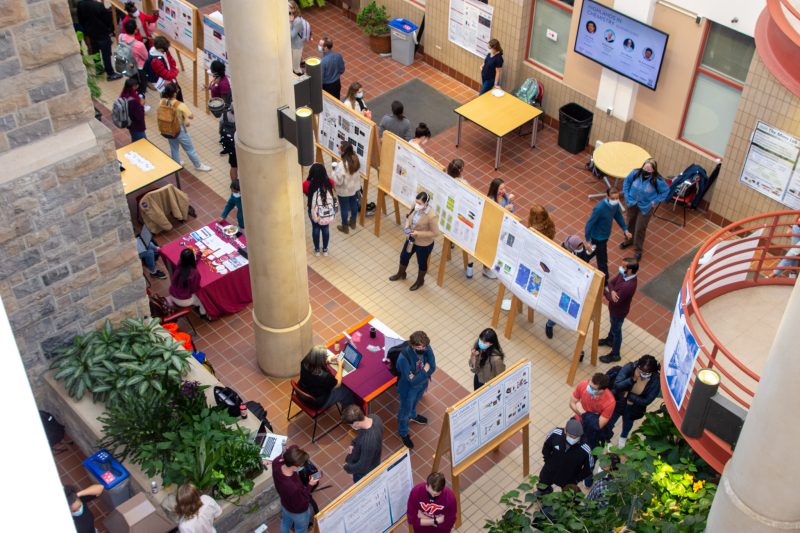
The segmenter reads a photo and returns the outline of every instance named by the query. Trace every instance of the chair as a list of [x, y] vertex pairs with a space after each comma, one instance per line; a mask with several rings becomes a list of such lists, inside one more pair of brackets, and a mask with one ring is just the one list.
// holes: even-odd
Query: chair
[[145, 290], [149, 300], [150, 309], [152, 317], [157, 317], [161, 319], [162, 324], [170, 322], [177, 322], [180, 318], [185, 318], [195, 336], [198, 335], [189, 317], [191, 313], [191, 308], [187, 307], [183, 308], [177, 308], [169, 303], [166, 298], [154, 293], [149, 287]]
[[[690, 207], [699, 191], [699, 186], [701, 179], [700, 175], [695, 175], [694, 177], [685, 181], [679, 185], [671, 198], [671, 202], [673, 203], [672, 210], [674, 212], [677, 205], [680, 204], [683, 209], [683, 220], [681, 224], [670, 218], [661, 217], [657, 215], [658, 208], [660, 204], [656, 206], [653, 216], [662, 220], [672, 223], [681, 227], [685, 227], [686, 223], [686, 212], [688, 207]], [[669, 184], [671, 185], [671, 180]]]
[[[316, 440], [316, 433], [318, 422], [318, 418], [326, 412], [331, 407], [321, 408], [314, 408], [309, 406], [306, 402], [313, 401], [314, 397], [301, 389], [295, 380], [291, 380], [292, 393], [287, 414], [287, 421], [293, 419], [302, 412], [309, 416], [314, 422], [312, 433], [312, 445]], [[341, 422], [337, 421], [338, 422], [319, 437], [323, 437], [338, 427]], [[296, 404], [300, 409], [295, 415], [291, 416], [291, 412], [292, 404]], [[335, 404], [339, 413], [341, 416], [341, 408]]]

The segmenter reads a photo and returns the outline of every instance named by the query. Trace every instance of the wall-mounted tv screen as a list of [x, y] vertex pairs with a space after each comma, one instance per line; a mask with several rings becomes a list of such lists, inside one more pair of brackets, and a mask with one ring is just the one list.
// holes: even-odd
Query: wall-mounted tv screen
[[580, 20], [574, 47], [575, 52], [588, 58], [615, 72], [632, 80], [652, 90], [656, 90], [669, 35], [663, 32], [592, 0], [584, 0], [581, 11]]

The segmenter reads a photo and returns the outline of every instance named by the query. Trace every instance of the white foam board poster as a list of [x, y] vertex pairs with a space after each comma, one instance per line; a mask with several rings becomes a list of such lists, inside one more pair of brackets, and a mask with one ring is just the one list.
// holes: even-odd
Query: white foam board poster
[[493, 7], [476, 0], [450, 0], [448, 32], [448, 39], [459, 46], [480, 57], [484, 58], [488, 52], [488, 42], [491, 38], [491, 29], [493, 13]]
[[372, 133], [372, 124], [346, 109], [334, 103], [328, 93], [323, 93], [323, 109], [319, 116], [317, 138], [320, 145], [338, 156], [340, 152], [340, 145], [344, 140], [352, 144], [359, 159], [361, 173], [365, 175], [370, 163], [370, 141]]
[[683, 306], [683, 294], [686, 289], [682, 289], [678, 297], [664, 352], [664, 368], [665, 378], [669, 392], [676, 406], [680, 408], [687, 392], [688, 386], [699, 351], [698, 344], [688, 327]]
[[203, 29], [204, 39], [203, 44], [205, 65], [209, 69], [211, 64], [214, 60], [220, 61], [227, 65], [228, 59], [225, 41], [225, 36], [222, 16], [218, 11], [208, 16], [203, 16]]
[[159, 17], [157, 21], [157, 29], [173, 42], [177, 42], [190, 51], [194, 51], [194, 32], [198, 30], [194, 27], [195, 23], [193, 15], [193, 6], [180, 0], [163, 0], [159, 9]]

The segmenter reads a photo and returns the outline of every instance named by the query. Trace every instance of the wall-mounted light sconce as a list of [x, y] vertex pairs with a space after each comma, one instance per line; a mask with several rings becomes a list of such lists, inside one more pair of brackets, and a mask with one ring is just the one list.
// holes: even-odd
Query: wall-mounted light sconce
[[747, 414], [745, 409], [719, 393], [720, 375], [712, 369], [702, 369], [697, 374], [681, 427], [681, 432], [689, 438], [699, 438], [706, 429], [733, 447], [737, 441]]
[[297, 148], [298, 156], [298, 163], [302, 166], [309, 166], [313, 164], [315, 160], [313, 120], [313, 113], [312, 109], [306, 106], [300, 107], [292, 115], [289, 106], [283, 106], [277, 110], [279, 123], [279, 136], [287, 140]]
[[309, 79], [309, 101], [304, 105], [308, 105], [316, 115], [321, 112], [323, 108], [322, 83], [322, 72], [321, 59], [314, 57], [306, 59], [306, 75]]

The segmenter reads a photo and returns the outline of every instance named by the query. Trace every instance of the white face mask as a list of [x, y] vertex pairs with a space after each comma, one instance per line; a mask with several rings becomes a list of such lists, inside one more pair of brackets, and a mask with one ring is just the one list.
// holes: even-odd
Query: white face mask
[[318, 44], [317, 48], [319, 52], [323, 52], [323, 46], [319, 45]]
[[643, 379], [648, 379], [651, 377], [652, 373], [648, 373], [642, 372], [640, 370], [640, 377]]
[[362, 91], [358, 91], [355, 96], [359, 99], [363, 98], [364, 94], [364, 92]]
[[579, 437], [573, 437], [567, 436], [566, 439], [569, 445], [573, 445], [577, 443], [580, 439]]
[[619, 274], [623, 276], [624, 278], [625, 274], [625, 270], [622, 266], [618, 267]]
[[614, 200], [608, 199], [608, 203], [613, 206], [615, 206], [619, 204], [620, 203], [619, 199]]
[[234, 192], [233, 194], [232, 192], [232, 196], [235, 198], [239, 198], [241, 197], [241, 193]]
[[417, 211], [419, 211], [423, 209], [424, 207], [425, 206], [417, 203], [414, 208]]

